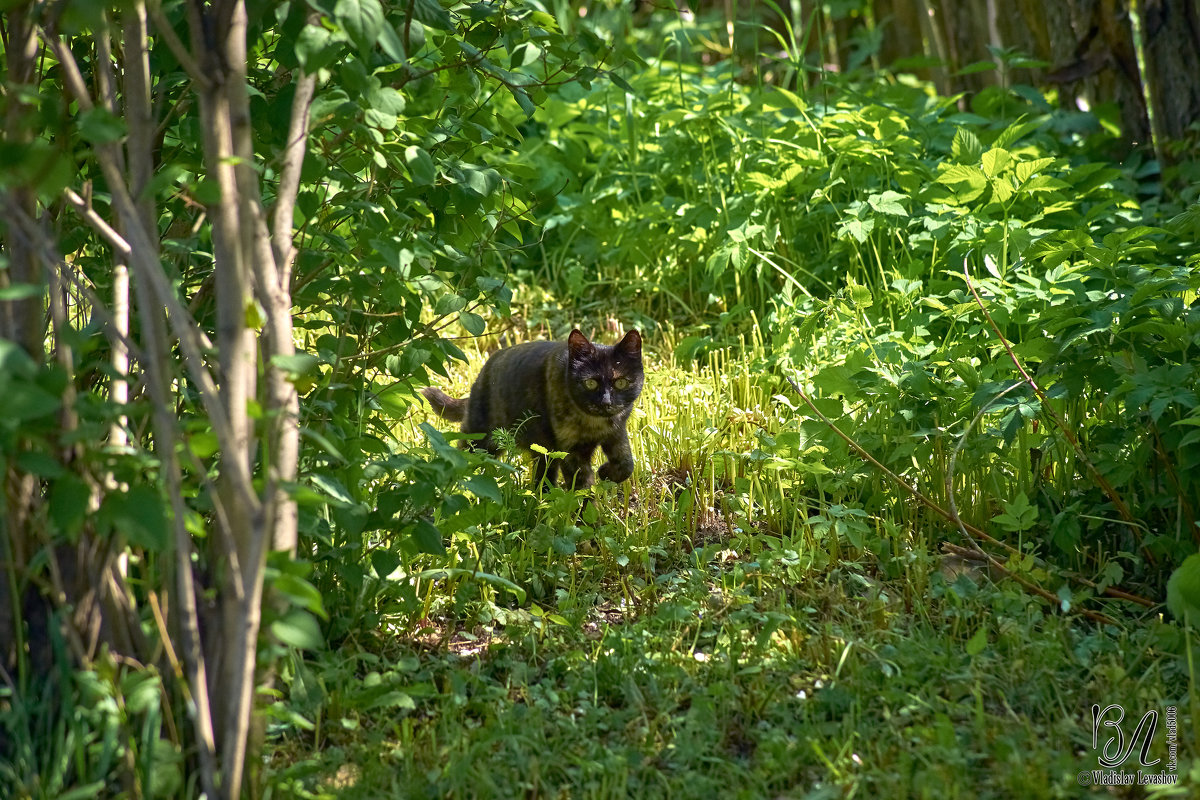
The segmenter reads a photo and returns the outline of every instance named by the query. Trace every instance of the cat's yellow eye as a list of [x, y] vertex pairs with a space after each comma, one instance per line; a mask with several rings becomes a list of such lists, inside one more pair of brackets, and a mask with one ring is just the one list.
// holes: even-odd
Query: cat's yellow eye
[[623, 390], [627, 388], [631, 384], [628, 380], [624, 378], [619, 378], [614, 381], [615, 388], [619, 390]]
[[592, 379], [588, 379], [584, 381], [584, 384], [587, 389], [593, 391], [597, 389], [600, 383], [594, 378]]

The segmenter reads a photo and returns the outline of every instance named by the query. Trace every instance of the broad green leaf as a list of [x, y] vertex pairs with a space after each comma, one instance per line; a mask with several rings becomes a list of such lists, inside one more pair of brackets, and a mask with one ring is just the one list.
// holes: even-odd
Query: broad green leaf
[[1038, 120], [1026, 120], [1020, 117], [1001, 133], [994, 143], [994, 147], [999, 148], [1007, 148], [1022, 138], [1027, 134], [1040, 127], [1042, 123]]
[[50, 454], [39, 450], [29, 450], [18, 453], [15, 460], [17, 468], [22, 471], [41, 478], [57, 478], [65, 473], [65, 469], [61, 462]]
[[868, 202], [875, 211], [884, 214], [901, 217], [909, 217], [909, 213], [905, 208], [902, 202], [908, 198], [901, 194], [892, 190], [887, 190], [881, 193], [873, 194], [868, 197]]
[[1026, 181], [1036, 173], [1044, 169], [1054, 163], [1056, 159], [1050, 158], [1039, 158], [1020, 162], [1015, 165], [1015, 173], [1018, 181], [1022, 183]]
[[127, 134], [127, 128], [125, 122], [101, 106], [96, 106], [80, 114], [78, 122], [80, 134], [82, 138], [92, 144], [103, 144], [116, 142], [122, 140]]
[[481, 197], [487, 197], [494, 193], [500, 185], [501, 181], [499, 174], [496, 170], [489, 168], [481, 168], [464, 164], [462, 171], [465, 185]]
[[510, 69], [518, 69], [536, 61], [543, 56], [543, 51], [536, 45], [530, 42], [522, 42], [513, 49], [510, 61]]
[[[369, 108], [364, 111], [364, 121], [370, 126], [384, 130], [391, 130], [395, 128], [398, 122], [397, 115], [386, 112], [376, 108]], [[385, 169], [387, 165], [382, 153], [375, 151], [374, 155], [377, 157], [377, 165]]]
[[451, 32], [455, 30], [453, 21], [449, 13], [435, 0], [414, 0], [412, 6], [414, 18], [424, 24], [436, 29]]
[[937, 182], [952, 189], [958, 202], [967, 203], [979, 198], [988, 188], [988, 179], [978, 167], [955, 164], [941, 164], [939, 168]]
[[984, 174], [990, 177], [994, 177], [1004, 171], [1012, 162], [1012, 158], [1008, 151], [997, 148], [993, 148], [982, 154], [981, 163]]
[[75, 475], [68, 474], [56, 479], [49, 493], [49, 515], [56, 528], [74, 542], [82, 527], [87, 511], [92, 492], [84, 481]]
[[[331, 31], [318, 24], [304, 26], [293, 46], [296, 59], [306, 73], [312, 74], [330, 65], [344, 48], [343, 42], [338, 40]], [[319, 118], [327, 113], [321, 99], [314, 103], [312, 114], [314, 118]], [[332, 86], [329, 91], [335, 93], [342, 91]]]
[[324, 649], [325, 641], [318, 622], [312, 614], [305, 610], [298, 608], [292, 608], [281, 618], [271, 623], [270, 628], [273, 635], [281, 642], [295, 648], [314, 651]]
[[311, 374], [316, 371], [320, 361], [315, 355], [301, 352], [290, 355], [276, 355], [271, 358], [271, 364], [291, 376], [297, 377]]
[[122, 694], [128, 711], [134, 714], [143, 714], [159, 706], [162, 689], [158, 674], [151, 668], [139, 670], [130, 670], [123, 675], [120, 682]]
[[510, 91], [516, 101], [528, 118], [532, 118], [536, 111], [536, 107], [526, 90], [521, 87], [509, 84], [507, 87]]
[[37, 374], [37, 365], [25, 350], [16, 343], [0, 337], [0, 380], [4, 380], [10, 376], [15, 376], [26, 379], [32, 379]]
[[444, 554], [445, 550], [442, 533], [430, 522], [424, 519], [419, 519], [414, 527], [412, 534], [414, 541], [421, 552], [436, 555]]
[[978, 655], [986, 648], [988, 641], [987, 632], [985, 627], [981, 627], [966, 643], [966, 651], [968, 655], [973, 657]]
[[464, 481], [464, 485], [470, 492], [478, 497], [490, 500], [496, 503], [503, 503], [503, 497], [498, 485], [492, 477], [485, 475], [475, 475]]
[[415, 710], [416, 706], [414, 701], [408, 693], [397, 690], [390, 690], [373, 697], [367, 702], [357, 707], [363, 711], [380, 708], [396, 708], [404, 710]]
[[112, 529], [120, 533], [132, 544], [149, 551], [160, 551], [165, 549], [168, 541], [168, 531], [165, 510], [160, 495], [153, 488], [146, 486], [135, 486], [126, 491], [109, 492], [100, 506], [99, 517]]
[[418, 146], [409, 146], [405, 152], [405, 160], [415, 184], [424, 186], [432, 184], [436, 177], [436, 169], [430, 154]]
[[373, 48], [383, 29], [385, 22], [382, 6], [378, 0], [337, 0], [334, 10], [334, 16], [339, 24], [346, 32], [359, 51], [365, 53]]
[[458, 312], [466, 306], [466, 300], [461, 296], [452, 292], [448, 292], [439, 296], [434, 311], [435, 315], [440, 316], [444, 316]]
[[13, 301], [17, 301], [41, 295], [45, 288], [36, 284], [24, 283], [14, 283], [7, 286], [0, 288], [0, 302]]
[[204, 459], [208, 458], [215, 454], [219, 448], [219, 440], [215, 433], [210, 430], [202, 430], [187, 435], [186, 440], [188, 448], [197, 458]]
[[372, 566], [377, 575], [382, 579], [385, 579], [393, 573], [401, 563], [400, 557], [392, 551], [382, 548], [378, 548], [371, 551], [369, 558]]
[[486, 331], [486, 323], [482, 317], [473, 313], [464, 311], [460, 313], [459, 320], [463, 327], [473, 336], [480, 336]]
[[951, 157], [959, 163], [973, 165], [977, 163], [983, 151], [983, 147], [974, 133], [966, 127], [958, 127], [951, 146]]
[[1175, 618], [1194, 626], [1200, 625], [1200, 552], [1187, 557], [1171, 575], [1167, 584], [1167, 606]]
[[266, 311], [257, 299], [251, 299], [245, 304], [244, 313], [244, 320], [246, 327], [256, 331], [261, 330], [266, 321]]
[[875, 224], [875, 218], [860, 219], [856, 217], [849, 217], [840, 222], [838, 228], [839, 239], [848, 236], [863, 244], [870, 235], [874, 228]]
[[324, 608], [322, 597], [319, 591], [313, 584], [298, 575], [285, 572], [276, 576], [272, 583], [273, 590], [286, 596], [293, 605], [303, 608], [314, 614], [327, 619], [328, 615]]
[[354, 502], [343, 483], [334, 476], [322, 473], [311, 473], [308, 479], [330, 499], [336, 502], [353, 506]]

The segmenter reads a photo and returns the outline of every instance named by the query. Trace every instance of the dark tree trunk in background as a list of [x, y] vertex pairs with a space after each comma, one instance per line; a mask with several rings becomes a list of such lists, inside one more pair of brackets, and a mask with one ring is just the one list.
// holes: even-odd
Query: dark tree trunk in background
[[[1181, 139], [1200, 116], [1200, 0], [893, 0], [871, 0], [876, 22], [887, 25], [879, 55], [884, 65], [915, 56], [943, 59], [946, 65], [944, 83], [935, 70], [916, 70], [923, 77], [934, 79], [941, 91], [973, 93], [1001, 81], [1057, 88], [1061, 105], [1076, 108], [1082, 100], [1091, 108], [1110, 102], [1120, 107], [1124, 139], [1133, 145], [1150, 142], [1152, 111], [1160, 138]], [[1006, 74], [989, 48], [1015, 51], [1050, 65], [1044, 69], [1018, 68]], [[958, 74], [965, 67], [983, 61], [996, 61], [998, 69]], [[1144, 60], [1139, 66], [1137, 16], [1139, 20]]]
[[[883, 28], [876, 59], [882, 66], [896, 65], [934, 83], [942, 94], [965, 93], [964, 103], [988, 86], [1022, 84], [1055, 91], [1063, 108], [1093, 108], [1109, 103], [1119, 107], [1123, 141], [1131, 145], [1148, 144], [1154, 132], [1159, 156], [1170, 150], [1162, 145], [1185, 136], [1200, 118], [1200, 0], [860, 0], [860, 4], [816, 4], [815, 0], [793, 0], [782, 6], [786, 13], [815, 29], [797, 32], [797, 38], [808, 43], [805, 54], [811, 63], [842, 71], [848, 68], [854, 52], [853, 41], [869, 24]], [[1026, 56], [1047, 66], [1037, 67], [1007, 65], [1003, 54]], [[689, 7], [717, 9], [715, 0], [690, 0]], [[993, 69], [965, 69], [981, 63], [992, 63]], [[756, 13], [743, 3], [743, 12]]]
[[1145, 18], [1143, 22], [1146, 38], [1146, 80], [1153, 89], [1152, 103], [1163, 133], [1168, 140], [1180, 138], [1200, 117], [1200, 0], [1161, 0], [1145, 3]]

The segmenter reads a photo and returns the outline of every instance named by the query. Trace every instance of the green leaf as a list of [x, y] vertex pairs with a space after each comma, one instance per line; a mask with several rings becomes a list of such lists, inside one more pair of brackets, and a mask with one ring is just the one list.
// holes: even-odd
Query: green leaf
[[522, 42], [513, 49], [510, 61], [510, 69], [517, 69], [537, 61], [543, 55], [543, 51], [536, 45], [530, 42]]
[[287, 597], [291, 604], [307, 610], [314, 614], [327, 619], [328, 615], [324, 608], [322, 597], [319, 590], [307, 580], [295, 574], [284, 572], [276, 577], [272, 584], [273, 590]]
[[525, 89], [508, 83], [507, 87], [522, 110], [528, 118], [532, 118], [536, 111], [536, 106]]
[[868, 197], [868, 203], [876, 212], [901, 217], [908, 217], [909, 213], [904, 207], [903, 202], [907, 197], [890, 189], [878, 194], [873, 194]]
[[82, 113], [79, 117], [79, 131], [82, 138], [93, 145], [117, 142], [125, 138], [127, 134], [127, 127], [124, 121], [111, 113], [103, 107], [97, 106]]
[[381, 49], [396, 63], [403, 63], [407, 58], [403, 42], [396, 30], [394, 26], [385, 22], [380, 34], [378, 41]]
[[373, 48], [383, 29], [385, 22], [382, 6], [378, 0], [339, 0], [334, 7], [333, 14], [339, 24], [347, 34], [360, 52], [368, 52]]
[[283, 643], [299, 649], [312, 650], [320, 650], [324, 648], [325, 642], [318, 622], [312, 614], [305, 610], [297, 608], [292, 608], [282, 618], [271, 623], [270, 629], [273, 635]]
[[266, 321], [266, 311], [257, 299], [252, 299], [246, 302], [244, 310], [244, 319], [246, 327], [257, 331], [261, 329]]
[[149, 486], [136, 486], [126, 491], [116, 491], [107, 495], [101, 505], [99, 516], [100, 520], [123, 535], [132, 544], [152, 552], [165, 550], [168, 539], [168, 531], [165, 510], [159, 493]]
[[1012, 158], [1008, 151], [997, 148], [993, 148], [982, 154], [981, 163], [984, 174], [990, 177], [994, 177], [1004, 171], [1012, 163]]
[[454, 24], [449, 12], [434, 0], [415, 0], [412, 5], [413, 17], [420, 22], [434, 28], [449, 32], [455, 32]]
[[445, 316], [453, 313], [458, 312], [466, 306], [466, 300], [461, 296], [452, 292], [446, 292], [438, 297], [434, 311], [435, 315], [439, 316]]
[[1169, 578], [1167, 585], [1167, 605], [1172, 614], [1179, 620], [1193, 626], [1200, 625], [1200, 553], [1189, 555]]
[[63, 474], [65, 470], [60, 461], [48, 453], [36, 450], [18, 452], [15, 461], [19, 470], [41, 478], [57, 478]]
[[503, 503], [503, 497], [498, 485], [492, 477], [484, 475], [475, 475], [464, 481], [464, 485], [470, 492], [478, 497], [490, 500], [496, 503]]
[[25, 350], [14, 342], [4, 339], [0, 339], [0, 379], [12, 375], [27, 379], [33, 378], [37, 372], [37, 365]]
[[420, 147], [410, 146], [405, 151], [405, 161], [412, 176], [413, 182], [418, 185], [425, 186], [433, 184], [436, 177], [436, 169], [430, 154]]
[[398, 115], [404, 113], [407, 104], [403, 94], [391, 87], [386, 86], [375, 89], [370, 93], [369, 100], [371, 107], [390, 115]]
[[401, 562], [400, 556], [389, 550], [380, 548], [371, 551], [369, 558], [372, 566], [377, 575], [382, 579], [385, 579], [394, 572]]
[[158, 674], [151, 669], [130, 670], [124, 674], [120, 681], [121, 691], [128, 711], [133, 714], [142, 714], [158, 708], [161, 695], [161, 685]]
[[498, 172], [490, 168], [481, 168], [473, 166], [462, 166], [463, 184], [481, 197], [487, 197], [494, 193], [501, 184], [501, 180]]
[[994, 147], [1003, 149], [1009, 147], [1030, 132], [1037, 129], [1041, 126], [1041, 122], [1034, 120], [1026, 120], [1019, 118], [1001, 133], [994, 143]]
[[[391, 130], [395, 128], [398, 123], [398, 116], [375, 108], [367, 108], [364, 113], [364, 120], [367, 125], [383, 130]], [[381, 166], [386, 166], [386, 161], [378, 163]]]
[[291, 355], [276, 355], [271, 358], [271, 364], [292, 377], [297, 377], [314, 374], [320, 362], [316, 356], [308, 353], [296, 353]]
[[[345, 46], [331, 31], [320, 25], [306, 25], [301, 31], [293, 46], [295, 58], [305, 72], [312, 74], [330, 65], [338, 56]], [[317, 119], [327, 113], [322, 105], [322, 100], [318, 99], [313, 105], [312, 116]], [[332, 92], [341, 92], [335, 87]], [[321, 112], [317, 113], [320, 106]]]
[[987, 647], [988, 640], [986, 628], [982, 627], [966, 642], [966, 651], [968, 655], [973, 657], [978, 655]]
[[357, 708], [363, 711], [380, 708], [398, 708], [404, 710], [415, 710], [416, 706], [414, 701], [409, 694], [398, 690], [390, 690], [373, 697]]
[[459, 314], [459, 323], [473, 336], [479, 336], [483, 334], [486, 329], [486, 324], [483, 318], [476, 314], [464, 311]]
[[75, 475], [67, 474], [56, 480], [49, 494], [49, 516], [58, 531], [66, 535], [71, 541], [75, 541], [88, 511], [88, 506], [91, 496], [90, 489], [84, 481]]
[[939, 168], [937, 183], [947, 186], [954, 192], [956, 200], [961, 203], [968, 203], [980, 197], [988, 188], [989, 184], [987, 178], [979, 168], [975, 167], [956, 164], [941, 164]]
[[204, 459], [211, 457], [219, 448], [219, 442], [218, 438], [214, 432], [210, 430], [203, 430], [188, 435], [186, 439], [188, 448], [197, 458]]
[[973, 132], [964, 127], [960, 127], [956, 130], [951, 149], [951, 157], [958, 162], [972, 165], [977, 163], [983, 151], [983, 147]]
[[851, 216], [839, 223], [838, 230], [838, 234], [839, 238], [845, 238], [847, 235], [861, 243], [865, 242], [874, 228], [875, 224], [875, 218], [861, 219]]
[[35, 284], [25, 283], [13, 283], [0, 289], [0, 302], [9, 301], [16, 301], [38, 296], [42, 294], [44, 287]]
[[441, 555], [445, 553], [442, 534], [429, 520], [421, 519], [416, 522], [412, 534], [413, 538], [420, 552], [436, 555]]
[[[625, 79], [615, 72], [611, 71], [607, 73], [612, 82], [627, 93], [631, 95], [636, 95], [637, 93], [633, 86], [628, 83]], [[796, 97], [786, 90], [780, 89], [781, 92], [785, 92], [793, 97]]]

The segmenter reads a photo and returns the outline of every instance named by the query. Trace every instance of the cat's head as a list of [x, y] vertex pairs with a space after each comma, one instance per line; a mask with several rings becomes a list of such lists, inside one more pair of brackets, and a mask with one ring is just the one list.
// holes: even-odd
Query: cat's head
[[641, 391], [644, 379], [641, 352], [641, 335], [636, 329], [629, 331], [620, 342], [611, 346], [593, 344], [576, 328], [568, 338], [568, 386], [571, 396], [579, 407], [596, 416], [613, 417], [623, 412], [633, 405]]

